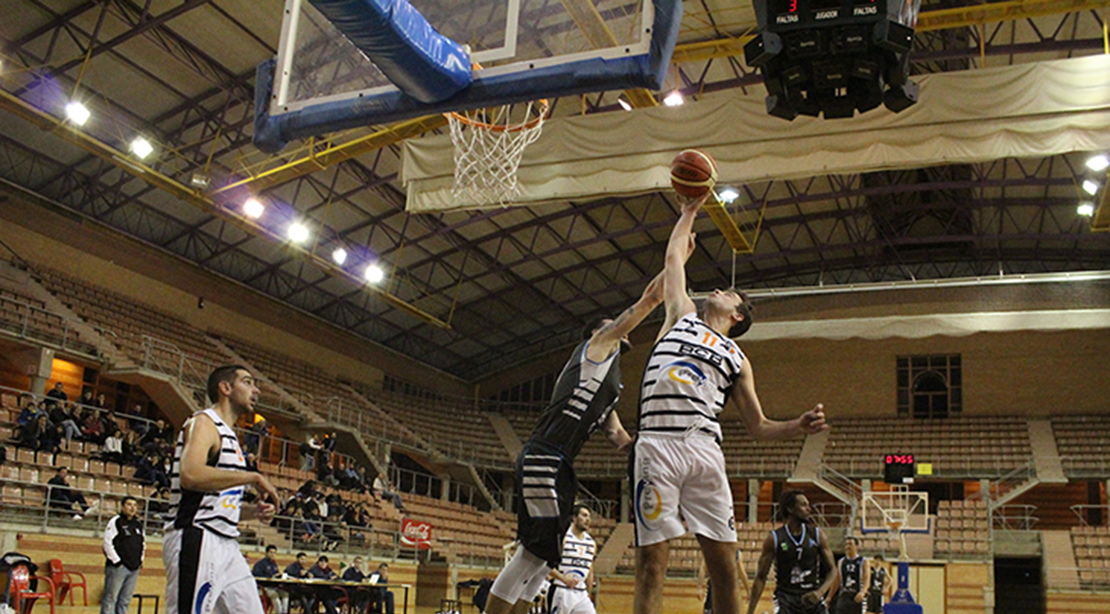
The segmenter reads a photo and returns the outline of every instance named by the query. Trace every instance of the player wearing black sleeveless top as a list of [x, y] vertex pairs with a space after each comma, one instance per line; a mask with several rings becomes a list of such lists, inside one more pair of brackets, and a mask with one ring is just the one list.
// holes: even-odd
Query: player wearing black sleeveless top
[[846, 555], [840, 559], [838, 566], [840, 587], [835, 601], [834, 614], [861, 614], [864, 606], [864, 600], [870, 581], [870, 566], [866, 558], [860, 556], [858, 549], [858, 540], [854, 537], [846, 537]]
[[609, 441], [625, 452], [634, 443], [613, 410], [621, 392], [620, 353], [629, 333], [662, 302], [662, 280], [657, 276], [647, 287], [639, 300], [614, 320], [605, 319], [585, 328], [585, 339], [575, 349], [556, 382], [552, 399], [518, 456], [516, 497], [519, 547], [492, 585], [485, 614], [505, 614], [515, 606], [527, 607], [545, 584], [549, 572], [558, 566], [562, 556], [563, 539], [570, 525], [578, 484], [573, 468], [573, 461], [588, 438], [597, 430], [602, 430]]
[[779, 504], [779, 515], [785, 517], [784, 526], [774, 531], [765, 539], [749, 601], [748, 614], [755, 613], [773, 561], [776, 568], [775, 610], [776, 614], [828, 614], [825, 600], [839, 576], [834, 558], [824, 533], [810, 522], [810, 505], [806, 496], [799, 491], [792, 490], [782, 493]]
[[866, 602], [866, 612], [877, 614], [882, 614], [884, 596], [888, 591], [891, 580], [889, 575], [884, 565], [884, 559], [882, 555], [877, 555], [874, 562], [871, 566], [871, 573]]

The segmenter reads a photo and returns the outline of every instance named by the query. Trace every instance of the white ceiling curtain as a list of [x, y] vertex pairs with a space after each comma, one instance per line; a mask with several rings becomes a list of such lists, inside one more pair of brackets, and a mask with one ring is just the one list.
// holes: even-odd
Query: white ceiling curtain
[[[661, 107], [548, 120], [540, 139], [526, 149], [518, 176], [521, 188], [520, 205], [657, 191], [669, 187], [669, 164], [679, 149], [701, 147], [717, 158], [721, 180], [735, 183], [959, 163], [974, 163], [1006, 158], [1041, 157], [1071, 152], [1110, 149], [1110, 55], [1086, 57], [922, 76], [920, 102], [897, 115], [880, 108], [852, 119], [828, 120], [800, 117], [791, 122], [767, 116], [761, 95], [740, 97], [733, 93], [674, 108]], [[422, 212], [490, 207], [491, 203], [461, 201], [452, 194], [454, 162], [451, 141], [446, 135], [404, 141], [402, 178], [407, 188], [409, 212]]]

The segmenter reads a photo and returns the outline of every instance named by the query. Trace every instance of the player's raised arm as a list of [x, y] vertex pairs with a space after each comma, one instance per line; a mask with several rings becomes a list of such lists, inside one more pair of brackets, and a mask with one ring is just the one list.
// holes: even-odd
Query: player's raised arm
[[823, 405], [819, 404], [794, 420], [786, 421], [774, 421], [765, 416], [755, 389], [754, 374], [750, 360], [745, 360], [742, 365], [740, 374], [730, 396], [740, 411], [741, 418], [748, 431], [755, 439], [768, 440], [789, 438], [821, 432], [830, 428], [825, 420]]
[[754, 614], [765, 587], [767, 579], [774, 557], [774, 540], [772, 535], [768, 535], [764, 541], [755, 576], [752, 582], [749, 598], [748, 614]]
[[668, 330], [683, 316], [697, 309], [688, 295], [686, 285], [685, 264], [691, 252], [691, 247], [694, 240], [692, 231], [694, 222], [702, 204], [709, 194], [701, 198], [685, 202], [682, 206], [682, 212], [670, 236], [667, 247], [664, 272], [663, 270], [664, 300], [666, 312], [666, 320], [663, 327], [664, 331]]
[[612, 411], [606, 420], [602, 428], [607, 439], [621, 452], [627, 452], [630, 446], [634, 443], [634, 439], [631, 437], [623, 426], [616, 411]]
[[662, 273], [660, 273], [646, 286], [640, 298], [616, 318], [607, 322], [592, 335], [586, 351], [587, 358], [592, 361], [599, 362], [605, 359], [618, 349], [620, 342], [648, 316], [662, 301]]

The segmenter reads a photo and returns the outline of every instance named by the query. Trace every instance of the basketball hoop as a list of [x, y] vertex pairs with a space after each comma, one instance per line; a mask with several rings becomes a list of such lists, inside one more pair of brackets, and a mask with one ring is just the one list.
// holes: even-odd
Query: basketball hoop
[[539, 138], [549, 110], [549, 102], [545, 99], [537, 102], [450, 113], [446, 113], [455, 150], [455, 166], [453, 195], [457, 198], [483, 203], [492, 203], [504, 206], [519, 195], [517, 172], [525, 148]]

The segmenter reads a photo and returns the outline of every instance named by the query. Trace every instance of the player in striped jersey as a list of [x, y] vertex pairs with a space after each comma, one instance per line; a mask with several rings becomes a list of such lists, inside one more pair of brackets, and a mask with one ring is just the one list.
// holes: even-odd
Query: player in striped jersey
[[548, 575], [560, 563], [563, 538], [570, 526], [578, 485], [572, 464], [583, 445], [595, 431], [602, 430], [609, 441], [621, 450], [627, 450], [633, 442], [613, 410], [622, 389], [619, 361], [622, 346], [628, 343], [627, 336], [662, 301], [660, 277], [656, 277], [645, 289], [640, 299], [614, 320], [607, 319], [586, 327], [583, 340], [575, 349], [556, 382], [552, 399], [518, 456], [516, 475], [517, 534], [520, 545], [491, 587], [485, 613], [527, 612], [534, 599], [545, 586]]
[[706, 301], [700, 316], [686, 290], [685, 264], [694, 241], [693, 224], [704, 198], [686, 203], [669, 239], [663, 275], [666, 320], [646, 366], [641, 387], [639, 430], [630, 467], [634, 501], [637, 554], [634, 614], [658, 614], [663, 611], [662, 598], [669, 553], [669, 540], [685, 535], [687, 526], [697, 536], [713, 586], [713, 610], [718, 614], [738, 614], [740, 606], [735, 555], [736, 536], [732, 497], [720, 444], [721, 430], [717, 416], [730, 398], [737, 406], [747, 430], [756, 439], [780, 439], [818, 432], [827, 429], [821, 404], [791, 421], [772, 421], [765, 417], [755, 390], [751, 364], [731, 338], [744, 334], [752, 323], [752, 309], [745, 296], [734, 290], [716, 290]]
[[597, 614], [588, 594], [593, 583], [592, 563], [596, 554], [596, 542], [588, 532], [591, 514], [589, 508], [577, 503], [574, 508], [573, 524], [566, 533], [563, 541], [562, 556], [559, 566], [548, 575], [551, 582], [547, 595], [548, 614]]
[[253, 410], [259, 394], [254, 378], [245, 367], [231, 365], [216, 368], [207, 379], [207, 392], [214, 405], [194, 415], [185, 423], [177, 442], [171, 476], [171, 498], [164, 529], [163, 556], [167, 576], [166, 597], [166, 614], [207, 614], [212, 613], [263, 614], [261, 601], [249, 567], [242, 555], [237, 540], [239, 518], [257, 518], [265, 524], [274, 516], [273, 503], [243, 504], [244, 487], [252, 486], [276, 503], [279, 495], [263, 474], [248, 471], [233, 425], [240, 416]]

